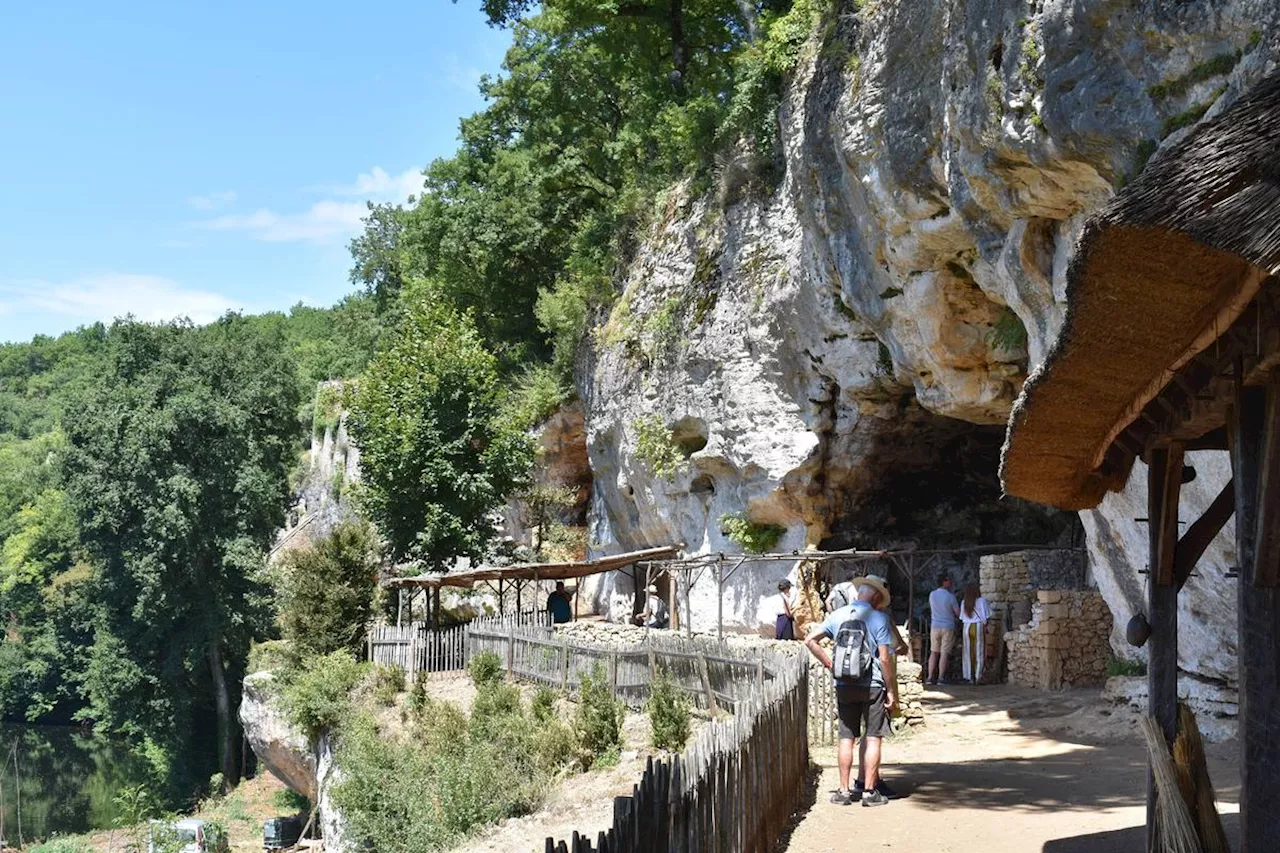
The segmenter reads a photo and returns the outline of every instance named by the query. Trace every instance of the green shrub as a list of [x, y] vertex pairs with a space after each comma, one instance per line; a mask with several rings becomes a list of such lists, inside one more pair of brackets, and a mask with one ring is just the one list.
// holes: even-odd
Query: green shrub
[[659, 415], [652, 414], [636, 419], [632, 424], [636, 439], [635, 455], [657, 476], [670, 480], [685, 466], [686, 457], [674, 439], [671, 430]]
[[765, 553], [772, 548], [786, 531], [784, 527], [777, 525], [751, 522], [744, 513], [720, 516], [720, 525], [722, 532], [732, 541], [748, 553], [757, 554]]
[[71, 837], [55, 837], [54, 837], [29, 849], [29, 853], [94, 853], [95, 848], [89, 843], [81, 838]]
[[424, 709], [430, 700], [426, 691], [426, 672], [420, 670], [416, 675], [406, 701], [407, 708], [411, 713], [420, 714]]
[[322, 439], [326, 431], [336, 431], [341, 419], [341, 415], [345, 404], [345, 390], [342, 386], [324, 385], [318, 389], [314, 404], [312, 433], [318, 439]]
[[247, 673], [266, 672], [279, 672], [296, 665], [296, 656], [288, 642], [281, 640], [271, 640], [252, 643], [249, 651], [247, 669]]
[[540, 686], [537, 691], [531, 705], [531, 709], [535, 719], [541, 722], [546, 722], [554, 718], [555, 712], [554, 708], [557, 694], [548, 687]]
[[311, 802], [307, 797], [291, 789], [286, 788], [276, 791], [272, 798], [273, 807], [284, 812], [300, 813], [311, 812]]
[[1005, 307], [987, 335], [987, 342], [990, 347], [1011, 352], [1022, 350], [1026, 348], [1028, 338], [1026, 329], [1020, 318], [1012, 309]]
[[471, 728], [472, 732], [486, 738], [493, 737], [504, 722], [504, 718], [521, 715], [522, 709], [519, 690], [513, 685], [501, 682], [483, 684], [478, 688], [471, 712]]
[[350, 712], [350, 692], [369, 670], [368, 665], [356, 662], [348, 652], [340, 651], [303, 661], [299, 668], [287, 674], [283, 681], [282, 695], [286, 712], [290, 720], [313, 739], [326, 729], [336, 728]]
[[551, 364], [540, 363], [525, 367], [516, 379], [514, 387], [504, 405], [505, 412], [520, 429], [530, 429], [544, 422], [562, 406], [573, 398], [573, 390], [564, 373]]
[[390, 666], [376, 666], [374, 672], [374, 681], [373, 698], [376, 703], [388, 707], [394, 705], [399, 694], [405, 690], [406, 684], [404, 671], [398, 667]]
[[279, 564], [280, 586], [279, 602], [282, 633], [289, 646], [302, 658], [325, 655], [342, 649], [354, 654], [363, 647], [366, 625], [372, 617], [379, 562], [379, 550], [375, 533], [366, 522], [348, 521], [339, 525], [327, 536], [310, 546], [292, 550], [285, 554]]
[[593, 673], [582, 677], [576, 720], [576, 727], [582, 755], [583, 767], [600, 766], [600, 759], [621, 749], [621, 727], [625, 712], [624, 706], [614, 697], [602, 667], [597, 665]]
[[660, 670], [652, 685], [650, 696], [646, 704], [646, 710], [650, 718], [653, 735], [653, 744], [656, 748], [677, 751], [683, 749], [690, 735], [691, 706], [688, 698], [665, 670]]
[[1108, 661], [1107, 668], [1107, 673], [1108, 677], [1124, 676], [1142, 676], [1147, 674], [1147, 667], [1145, 663], [1141, 661], [1135, 661], [1118, 658], [1112, 658]]
[[499, 683], [505, 679], [505, 667], [501, 659], [494, 651], [484, 651], [474, 657], [468, 664], [468, 668], [471, 679], [478, 688], [485, 685]]

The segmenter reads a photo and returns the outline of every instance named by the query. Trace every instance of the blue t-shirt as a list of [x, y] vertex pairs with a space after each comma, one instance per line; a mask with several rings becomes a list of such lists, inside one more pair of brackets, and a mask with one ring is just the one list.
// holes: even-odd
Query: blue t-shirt
[[[845, 607], [839, 608], [828, 615], [821, 626], [824, 633], [831, 638], [837, 637], [840, 627], [851, 618], [859, 619], [865, 623], [868, 633], [877, 646], [889, 646], [891, 656], [895, 653], [895, 642], [889, 617], [884, 613], [873, 608], [867, 602], [855, 601]], [[883, 688], [885, 684], [877, 647], [873, 662], [871, 688]], [[836, 686], [846, 686], [846, 679], [836, 679]]]
[[943, 587], [938, 587], [929, 595], [929, 604], [931, 612], [931, 628], [944, 629], [955, 629], [958, 625], [959, 606], [956, 596], [949, 590]]
[[547, 603], [547, 607], [551, 612], [553, 622], [558, 624], [572, 621], [572, 608], [570, 599], [566, 593], [554, 592], [549, 595]]

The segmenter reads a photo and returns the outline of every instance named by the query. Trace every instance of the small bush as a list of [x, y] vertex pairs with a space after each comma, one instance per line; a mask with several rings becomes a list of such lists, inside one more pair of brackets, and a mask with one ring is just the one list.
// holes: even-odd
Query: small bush
[[494, 684], [503, 681], [505, 677], [505, 667], [500, 657], [492, 651], [485, 651], [475, 656], [468, 665], [469, 674], [473, 682], [478, 688], [488, 684]]
[[265, 672], [277, 672], [290, 668], [296, 664], [296, 656], [288, 642], [281, 640], [271, 640], [252, 644], [249, 651], [247, 673]]
[[535, 719], [541, 722], [546, 722], [554, 718], [555, 692], [543, 685], [538, 689], [532, 702], [531, 709]]
[[1010, 352], [1025, 350], [1028, 339], [1027, 330], [1018, 315], [1006, 306], [987, 335], [987, 342], [990, 347]]
[[683, 469], [686, 463], [686, 458], [672, 436], [672, 432], [659, 415], [653, 414], [636, 419], [632, 424], [636, 438], [635, 456], [643, 461], [656, 476], [670, 480]]
[[364, 522], [348, 521], [337, 526], [329, 535], [310, 546], [289, 551], [280, 562], [280, 619], [283, 637], [301, 658], [345, 650], [353, 654], [363, 647], [366, 625], [372, 617], [379, 562], [379, 545], [372, 528]]
[[520, 429], [530, 429], [544, 422], [562, 406], [573, 398], [573, 389], [562, 371], [550, 364], [536, 364], [525, 368], [516, 380], [515, 385], [504, 406], [504, 411]]
[[92, 845], [82, 839], [73, 837], [54, 837], [34, 847], [30, 848], [29, 853], [95, 853]]
[[1108, 661], [1107, 668], [1107, 673], [1108, 677], [1124, 676], [1142, 676], [1147, 674], [1147, 667], [1145, 663], [1141, 661], [1134, 661], [1118, 658], [1113, 658]]
[[786, 531], [784, 527], [777, 525], [752, 522], [743, 514], [733, 514], [720, 517], [721, 530], [728, 538], [748, 553], [757, 554], [765, 553], [774, 546]]
[[368, 671], [368, 665], [357, 662], [346, 651], [338, 651], [304, 661], [299, 668], [285, 676], [282, 693], [285, 708], [290, 720], [313, 739], [326, 729], [337, 727], [349, 713], [350, 707], [349, 693]]
[[592, 674], [582, 677], [576, 723], [584, 767], [601, 766], [600, 758], [621, 748], [621, 726], [625, 711], [621, 703], [615, 699], [601, 667], [597, 666]]
[[376, 703], [388, 707], [394, 705], [399, 694], [405, 690], [406, 684], [404, 671], [398, 667], [378, 666], [375, 670], [373, 697]]
[[430, 700], [426, 691], [426, 672], [418, 671], [406, 701], [407, 708], [411, 713], [420, 714]]
[[688, 698], [665, 670], [660, 670], [652, 685], [650, 697], [646, 705], [653, 732], [653, 744], [656, 748], [677, 751], [683, 749], [690, 735], [691, 707]]
[[310, 812], [311, 808], [311, 802], [307, 797], [291, 789], [286, 788], [276, 791], [272, 798], [273, 807], [283, 812], [301, 813]]
[[471, 728], [473, 733], [479, 733], [481, 737], [491, 738], [503, 724], [503, 718], [520, 714], [522, 709], [519, 690], [513, 685], [500, 682], [483, 684], [478, 689], [471, 711]]

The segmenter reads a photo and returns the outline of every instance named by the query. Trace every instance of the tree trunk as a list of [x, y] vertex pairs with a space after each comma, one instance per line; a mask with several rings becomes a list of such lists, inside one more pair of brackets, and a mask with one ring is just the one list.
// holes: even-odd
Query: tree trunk
[[677, 95], [682, 99], [686, 91], [686, 83], [685, 78], [688, 68], [688, 50], [684, 31], [683, 0], [671, 0], [669, 10], [669, 21], [673, 63], [674, 69], [673, 82]]
[[215, 639], [210, 646], [208, 654], [214, 688], [218, 726], [220, 766], [224, 781], [224, 791], [236, 786], [239, 781], [239, 764], [236, 758], [236, 749], [239, 738], [239, 728], [231, 708], [231, 699], [220, 647], [220, 641]]

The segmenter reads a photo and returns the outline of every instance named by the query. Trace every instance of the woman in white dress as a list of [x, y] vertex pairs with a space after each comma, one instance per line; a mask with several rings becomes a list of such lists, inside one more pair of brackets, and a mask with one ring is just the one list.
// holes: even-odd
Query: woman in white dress
[[985, 598], [981, 597], [979, 587], [975, 582], [966, 586], [960, 610], [962, 629], [963, 652], [962, 657], [963, 677], [968, 683], [976, 684], [980, 682], [983, 674], [985, 658], [985, 625], [990, 617], [990, 608]]

